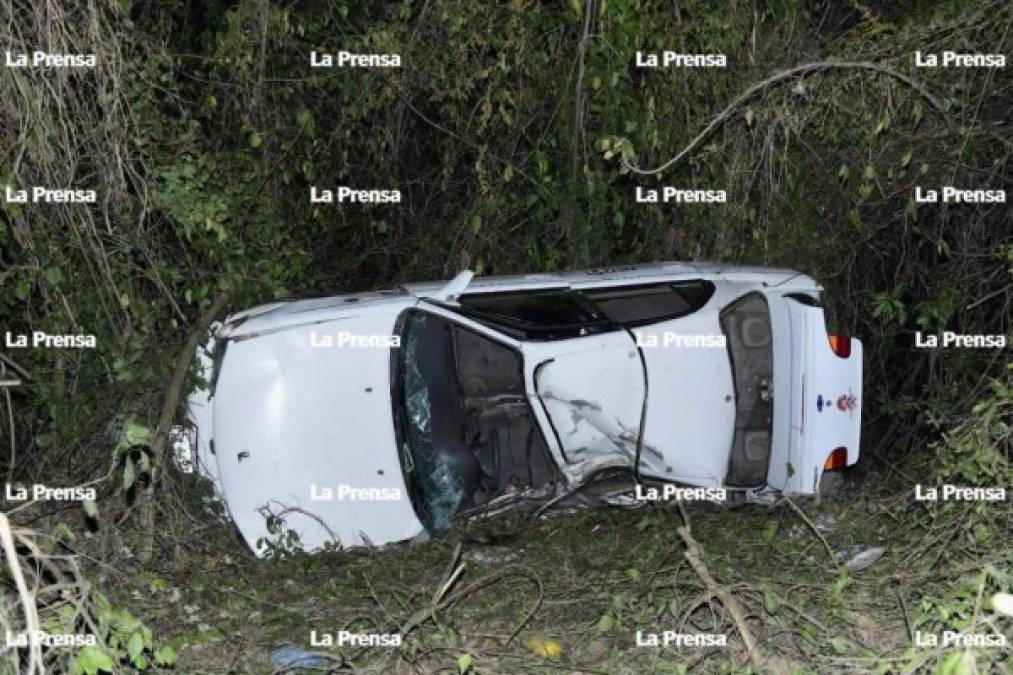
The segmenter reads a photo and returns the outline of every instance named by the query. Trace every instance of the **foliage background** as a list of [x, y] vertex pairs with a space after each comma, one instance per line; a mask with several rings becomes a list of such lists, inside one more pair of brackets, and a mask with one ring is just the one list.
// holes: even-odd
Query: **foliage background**
[[[930, 482], [934, 473], [1009, 484], [1009, 373], [1005, 351], [914, 349], [913, 330], [1009, 334], [1013, 247], [1010, 204], [929, 206], [913, 203], [913, 188], [948, 185], [1010, 190], [1012, 69], [915, 69], [912, 53], [948, 50], [1008, 53], [1013, 10], [1007, 2], [906, 3], [808, 0], [659, 1], [649, 0], [336, 2], [95, 0], [49, 3], [10, 0], [0, 7], [0, 33], [13, 50], [97, 53], [96, 70], [0, 70], [0, 185], [96, 188], [96, 206], [5, 206], [0, 212], [0, 327], [6, 332], [96, 333], [99, 347], [92, 351], [4, 351], [32, 375], [31, 385], [6, 393], [1, 466], [10, 480], [66, 485], [103, 478], [101, 503], [129, 526], [134, 495], [122, 479], [133, 450], [122, 442], [125, 422], [153, 429], [179, 347], [204, 306], [227, 289], [232, 309], [279, 298], [448, 277], [466, 265], [483, 274], [549, 270], [664, 259], [708, 259], [801, 268], [826, 283], [832, 327], [858, 336], [866, 343], [866, 469], [905, 466]], [[946, 109], [941, 113], [898, 79], [854, 70], [828, 70], [769, 87], [743, 105], [693, 154], [658, 177], [631, 176], [608, 148], [620, 147], [639, 166], [654, 167], [677, 153], [740, 91], [783, 68], [829, 58], [877, 62], [921, 82]], [[400, 206], [314, 206], [308, 200], [309, 185], [400, 188]], [[633, 203], [635, 185], [727, 189], [727, 205], [647, 206]], [[632, 66], [636, 49], [728, 54], [729, 68], [650, 70]], [[400, 69], [310, 69], [312, 51], [399, 52], [406, 64]], [[31, 522], [49, 522], [63, 515], [39, 509]]]

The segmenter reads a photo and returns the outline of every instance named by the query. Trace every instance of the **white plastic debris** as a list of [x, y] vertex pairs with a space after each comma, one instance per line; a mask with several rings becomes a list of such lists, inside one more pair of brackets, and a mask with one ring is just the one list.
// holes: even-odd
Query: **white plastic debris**
[[885, 552], [885, 547], [873, 547], [857, 553], [844, 565], [850, 572], [856, 572], [867, 568], [874, 564]]
[[991, 596], [991, 604], [995, 611], [1005, 615], [1013, 617], [1013, 595], [1006, 593], [996, 593]]

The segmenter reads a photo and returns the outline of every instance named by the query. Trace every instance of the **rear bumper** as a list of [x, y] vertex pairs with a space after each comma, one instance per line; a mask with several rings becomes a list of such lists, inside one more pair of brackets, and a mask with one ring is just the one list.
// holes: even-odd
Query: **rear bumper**
[[829, 458], [839, 448], [845, 448], [848, 466], [856, 465], [860, 456], [861, 421], [863, 402], [863, 379], [862, 375], [863, 351], [861, 342], [852, 338], [852, 350], [849, 358], [841, 358], [832, 352], [819, 354], [808, 379], [812, 384], [812, 392], [807, 392], [808, 400], [804, 402], [807, 419], [800, 432], [800, 456], [805, 468], [801, 492], [812, 495], [818, 492], [820, 482]]
[[785, 299], [770, 299], [775, 334], [775, 437], [768, 479], [768, 486], [788, 494], [816, 494], [828, 459], [837, 448], [846, 448], [847, 466], [856, 464], [860, 455], [861, 418], [863, 403], [863, 344], [857, 339], [851, 338], [851, 353], [846, 357], [838, 356], [831, 347], [822, 309]]

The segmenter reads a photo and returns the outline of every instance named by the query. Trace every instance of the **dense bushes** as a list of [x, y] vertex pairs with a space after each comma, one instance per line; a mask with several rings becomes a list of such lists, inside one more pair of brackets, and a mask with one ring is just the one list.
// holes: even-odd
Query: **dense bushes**
[[[912, 350], [912, 329], [1002, 332], [1007, 329], [1009, 249], [999, 249], [1009, 217], [1005, 205], [943, 207], [914, 204], [915, 185], [1002, 188], [1008, 181], [1008, 69], [914, 69], [912, 53], [945, 37], [946, 46], [980, 51], [1000, 43], [1002, 4], [894, 15], [798, 3], [759, 5], [753, 12], [696, 1], [663, 6], [627, 0], [604, 3], [378, 3], [365, 6], [285, 6], [255, 0], [198, 7], [181, 3], [89, 4], [60, 17], [14, 3], [15, 45], [30, 45], [55, 32], [64, 51], [97, 52], [95, 72], [5, 72], [4, 143], [16, 161], [3, 166], [5, 180], [18, 185], [55, 184], [97, 188], [97, 205], [7, 207], [0, 230], [4, 276], [0, 315], [12, 330], [93, 331], [100, 340], [95, 353], [23, 352], [16, 356], [36, 374], [36, 388], [19, 395], [20, 443], [37, 462], [54, 461], [69, 443], [104, 455], [100, 434], [116, 412], [150, 415], [172, 349], [199, 306], [224, 287], [238, 288], [236, 304], [308, 292], [449, 275], [465, 263], [487, 274], [666, 258], [712, 258], [803, 267], [828, 283], [838, 321], [872, 342], [869, 385], [884, 401], [931, 392], [976, 369], [982, 355], [935, 357]], [[765, 76], [828, 55], [842, 59], [869, 59], [926, 84], [924, 91], [879, 72], [831, 69], [773, 84], [742, 105], [694, 152], [659, 177], [628, 174], [607, 147], [614, 138], [636, 165], [653, 166], [675, 154], [737, 93]], [[671, 206], [635, 204], [635, 185], [727, 189], [727, 204]], [[402, 190], [401, 205], [314, 205], [308, 188], [342, 185]], [[401, 69], [311, 69], [308, 52], [339, 50], [401, 53]], [[726, 68], [647, 69], [635, 67], [636, 50], [727, 54]], [[904, 353], [903, 371], [890, 368]]]
[[[1008, 405], [964, 419], [973, 401], [995, 399], [989, 380], [1010, 386], [1001, 352], [917, 350], [913, 330], [1009, 334], [1012, 255], [1009, 206], [915, 204], [914, 187], [1009, 188], [1011, 71], [1007, 69], [925, 69], [912, 66], [915, 50], [1008, 51], [1009, 3], [952, 1], [925, 10], [863, 3], [574, 0], [567, 2], [439, 0], [372, 3], [86, 1], [55, 10], [17, 0], [0, 9], [0, 26], [11, 49], [96, 53], [99, 67], [84, 71], [0, 70], [0, 184], [90, 188], [99, 193], [95, 205], [7, 205], [0, 213], [0, 326], [12, 332], [95, 333], [96, 350], [5, 350], [33, 379], [0, 404], [14, 425], [3, 425], [6, 473], [20, 479], [70, 484], [116, 472], [106, 491], [124, 484], [123, 421], [152, 428], [176, 351], [202, 308], [227, 288], [236, 307], [290, 295], [448, 276], [465, 265], [487, 274], [663, 259], [706, 258], [803, 268], [828, 284], [833, 321], [866, 341], [869, 459], [935, 446], [944, 470], [967, 477], [1009, 449], [976, 459], [1008, 417]], [[895, 74], [831, 67], [773, 83], [732, 111], [690, 155], [658, 176], [635, 176], [619, 160], [650, 168], [675, 155], [742, 90], [791, 66], [829, 59], [875, 62]], [[727, 190], [725, 204], [672, 206], [635, 204], [634, 187], [664, 185]], [[401, 68], [311, 70], [309, 52], [339, 50], [402, 54]], [[342, 186], [402, 190], [400, 205], [311, 205], [309, 188]], [[643, 69], [634, 65], [637, 50], [727, 54], [727, 68]]]

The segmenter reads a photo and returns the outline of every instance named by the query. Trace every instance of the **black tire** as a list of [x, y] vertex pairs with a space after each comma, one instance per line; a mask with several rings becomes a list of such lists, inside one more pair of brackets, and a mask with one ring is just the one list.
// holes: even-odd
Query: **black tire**
[[827, 471], [822, 474], [819, 485], [818, 493], [820, 500], [833, 500], [838, 498], [842, 495], [844, 487], [844, 474], [840, 471]]

